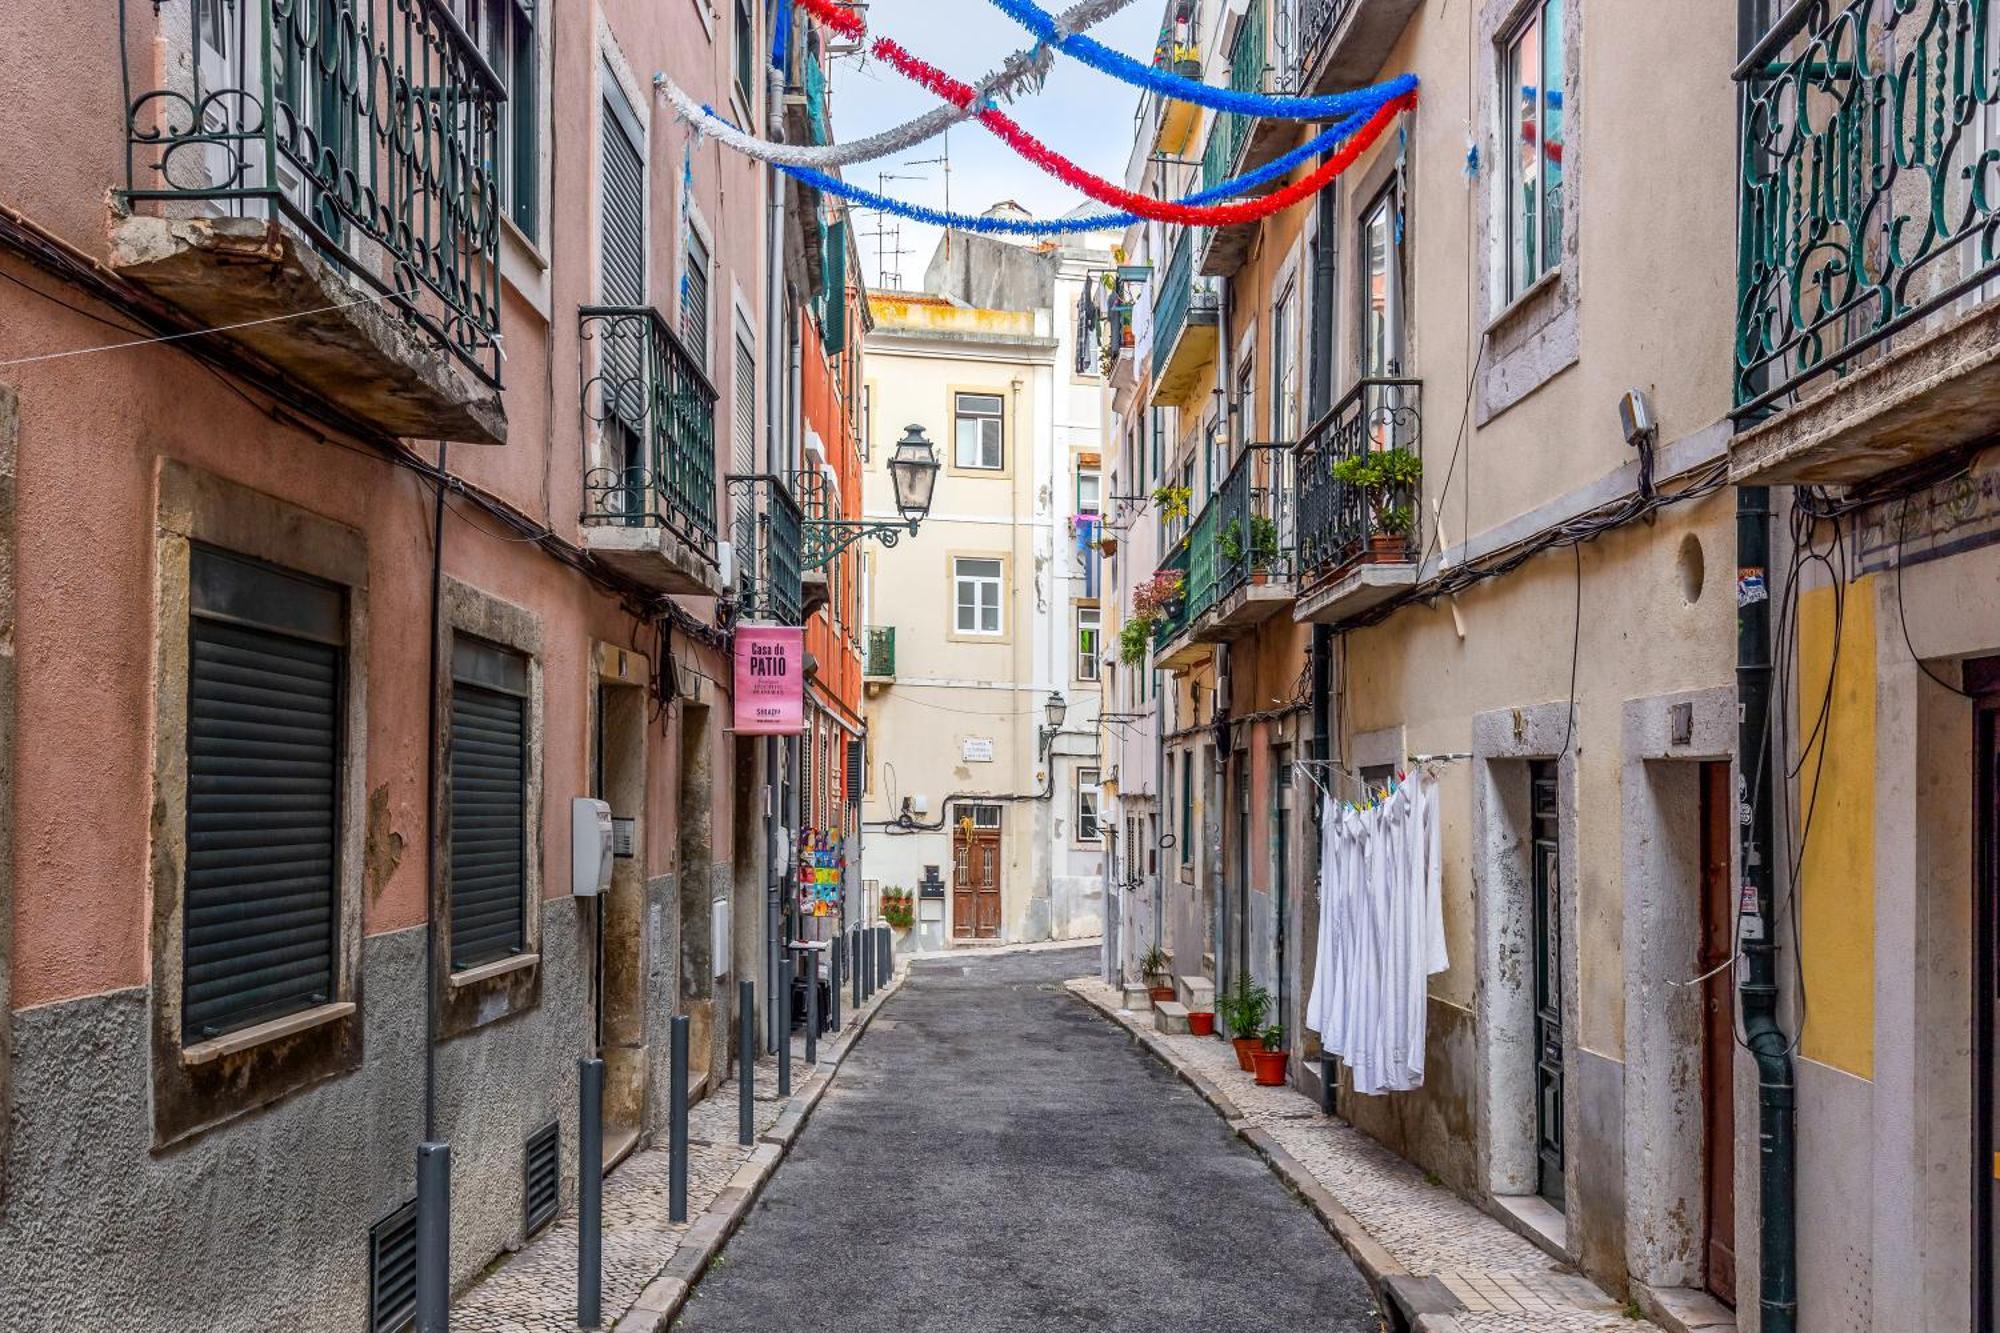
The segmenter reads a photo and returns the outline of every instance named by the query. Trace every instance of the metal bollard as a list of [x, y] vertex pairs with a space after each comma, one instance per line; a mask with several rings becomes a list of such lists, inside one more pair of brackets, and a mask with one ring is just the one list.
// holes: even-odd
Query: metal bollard
[[881, 986], [886, 986], [892, 978], [893, 970], [893, 939], [889, 926], [877, 926], [879, 959], [878, 974]]
[[739, 1035], [738, 1050], [739, 1144], [750, 1145], [755, 1136], [754, 1093], [754, 1070], [757, 1048], [757, 1021], [753, 981], [745, 979], [739, 982]]
[[852, 1005], [857, 1012], [864, 1002], [863, 989], [863, 971], [858, 953], [857, 944], [859, 936], [858, 928], [845, 933], [845, 944], [851, 978]]
[[1322, 1054], [1319, 1061], [1320, 1075], [1320, 1087], [1319, 1100], [1321, 1113], [1328, 1116], [1334, 1115], [1336, 1110], [1336, 1099], [1337, 1071], [1333, 1057], [1328, 1054]]
[[878, 981], [876, 963], [876, 954], [872, 941], [872, 931], [864, 927], [857, 939], [857, 944], [862, 949], [864, 966], [864, 994], [866, 998], [872, 999], [878, 987]]
[[837, 1032], [841, 1024], [841, 1007], [843, 976], [842, 964], [843, 936], [836, 934], [830, 942], [829, 959], [829, 1032]]
[[448, 1333], [450, 1294], [449, 1261], [450, 1209], [450, 1145], [442, 1142], [421, 1143], [418, 1158], [418, 1207], [416, 1297], [417, 1327], [421, 1333]]
[[688, 1131], [688, 1069], [689, 1019], [685, 1014], [673, 1016], [671, 1022], [670, 1071], [670, 1188], [669, 1222], [679, 1223], [687, 1221]]
[[601, 1275], [603, 1140], [602, 1100], [605, 1065], [601, 1059], [579, 1059], [579, 1148], [577, 1294], [577, 1327], [596, 1328], [601, 1324]]
[[780, 1097], [789, 1097], [791, 1090], [791, 1000], [793, 985], [793, 964], [788, 950], [780, 964], [780, 986], [778, 1046], [778, 1093]]

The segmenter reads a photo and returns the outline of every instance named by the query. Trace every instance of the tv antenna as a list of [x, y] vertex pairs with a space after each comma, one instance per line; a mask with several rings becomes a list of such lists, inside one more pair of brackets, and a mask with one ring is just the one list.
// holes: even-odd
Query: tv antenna
[[[909, 161], [901, 165], [940, 165], [944, 174], [944, 188], [943, 211], [948, 214], [951, 210], [950, 181], [951, 168], [949, 153], [949, 131], [948, 126], [941, 134], [941, 156], [935, 158]], [[951, 230], [948, 226], [944, 231], [943, 243], [945, 256], [949, 259]]]

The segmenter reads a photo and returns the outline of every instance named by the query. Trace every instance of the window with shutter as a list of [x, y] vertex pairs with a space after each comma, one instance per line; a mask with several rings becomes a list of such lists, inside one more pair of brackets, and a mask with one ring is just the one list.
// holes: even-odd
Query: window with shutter
[[608, 69], [603, 75], [605, 91], [601, 152], [601, 211], [600, 228], [601, 304], [640, 307], [646, 300], [644, 140], [643, 128]]
[[449, 745], [450, 815], [449, 838], [449, 904], [452, 968], [459, 971], [520, 953], [525, 944], [528, 661], [523, 655], [461, 634], [454, 640]]
[[708, 249], [699, 234], [689, 229], [685, 277], [681, 294], [681, 329], [683, 341], [705, 373], [710, 367], [709, 342], [709, 314], [710, 298], [709, 275], [710, 257]]
[[334, 1000], [337, 923], [338, 828], [344, 686], [345, 602], [338, 588], [199, 545], [191, 552], [183, 966], [183, 1040], [191, 1044]]

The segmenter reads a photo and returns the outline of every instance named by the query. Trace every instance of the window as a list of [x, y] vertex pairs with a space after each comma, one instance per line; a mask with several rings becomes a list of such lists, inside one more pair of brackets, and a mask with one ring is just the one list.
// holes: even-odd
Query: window
[[1102, 841], [1103, 833], [1099, 820], [1100, 790], [1100, 770], [1093, 768], [1079, 768], [1076, 777], [1076, 841], [1094, 843]]
[[644, 135], [642, 126], [608, 68], [600, 74], [605, 89], [601, 140], [600, 299], [602, 304], [635, 307], [646, 304], [646, 279]]
[[1081, 681], [1096, 681], [1100, 679], [1101, 667], [1101, 610], [1099, 606], [1079, 604], [1076, 608], [1077, 638], [1076, 678]]
[[449, 900], [451, 968], [458, 972], [523, 952], [526, 937], [527, 749], [528, 660], [524, 655], [469, 636], [456, 635], [453, 642], [449, 748]]
[[1179, 859], [1182, 866], [1191, 865], [1193, 843], [1191, 826], [1192, 818], [1193, 769], [1191, 752], [1183, 751], [1180, 757], [1180, 836], [1178, 840]]
[[1364, 212], [1361, 225], [1361, 244], [1363, 267], [1361, 351], [1361, 372], [1364, 377], [1394, 376], [1401, 374], [1402, 292], [1400, 221], [1397, 196], [1393, 186], [1382, 193]]
[[685, 278], [681, 293], [681, 332], [683, 341], [699, 366], [706, 372], [709, 368], [710, 257], [708, 248], [701, 236], [690, 227], [688, 233]]
[[998, 804], [974, 804], [959, 807], [962, 818], [969, 818], [974, 829], [996, 830], [1001, 827], [1001, 810]]
[[1254, 358], [1245, 355], [1239, 372], [1237, 390], [1236, 417], [1229, 435], [1228, 454], [1231, 460], [1239, 456], [1256, 433], [1257, 423], [1255, 394], [1256, 378]]
[[504, 86], [507, 98], [499, 107], [497, 180], [502, 203], [510, 220], [530, 237], [535, 237], [539, 212], [539, 136], [538, 47], [534, 23], [534, 0], [455, 0], [453, 11]]
[[340, 797], [345, 679], [345, 601], [340, 589], [212, 548], [197, 546], [191, 551], [186, 743], [186, 859], [183, 901], [182, 1038], [187, 1045], [332, 1002], [336, 997]]
[[955, 624], [959, 634], [998, 636], [1003, 632], [1001, 619], [1002, 561], [990, 558], [962, 558], [954, 560], [955, 605]]
[[1005, 467], [1002, 419], [1002, 397], [996, 394], [958, 393], [955, 397], [955, 463], [960, 469], [999, 470]]
[[1102, 484], [1100, 474], [1094, 471], [1079, 471], [1077, 475], [1077, 514], [1096, 518], [1101, 512], [1101, 502]]
[[1287, 285], [1274, 305], [1271, 326], [1271, 437], [1280, 442], [1295, 442], [1299, 432], [1298, 411], [1297, 359], [1294, 348], [1295, 287]]
[[754, 97], [758, 42], [755, 21], [753, 0], [733, 0], [734, 77], [736, 92], [746, 109], [754, 110], [755, 104]]
[[872, 385], [865, 384], [860, 388], [859, 407], [859, 435], [858, 450], [861, 461], [865, 462], [869, 460], [872, 437]]
[[1508, 248], [1506, 295], [1511, 302], [1559, 262], [1562, 248], [1562, 211], [1565, 62], [1562, 0], [1540, 0], [1535, 9], [1504, 41], [1502, 103], [1507, 109], [1505, 235]]

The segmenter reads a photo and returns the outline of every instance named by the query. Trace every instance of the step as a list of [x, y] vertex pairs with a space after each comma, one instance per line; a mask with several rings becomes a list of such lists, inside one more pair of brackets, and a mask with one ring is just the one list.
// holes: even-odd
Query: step
[[1177, 985], [1180, 1002], [1188, 1009], [1199, 1011], [1212, 1011], [1214, 1007], [1214, 986], [1206, 976], [1191, 975], [1178, 978]]
[[1151, 1007], [1151, 1001], [1149, 987], [1142, 983], [1128, 983], [1122, 986], [1121, 1007], [1134, 1012], [1143, 1012]]
[[1189, 1033], [1188, 1011], [1187, 1007], [1175, 1001], [1162, 1001], [1153, 1005], [1154, 1023], [1157, 1030], [1167, 1033], [1184, 1034]]

